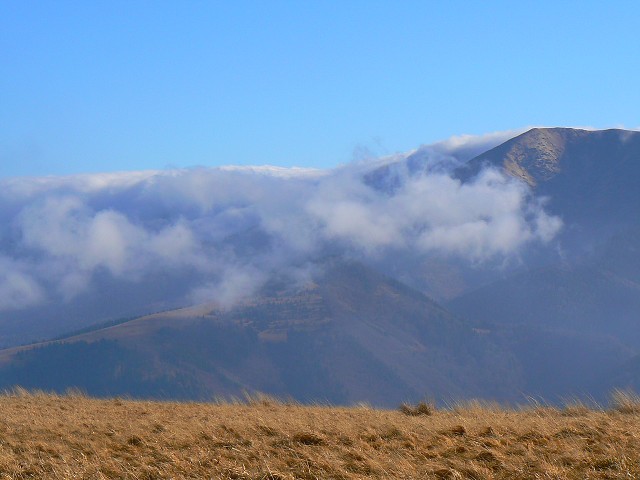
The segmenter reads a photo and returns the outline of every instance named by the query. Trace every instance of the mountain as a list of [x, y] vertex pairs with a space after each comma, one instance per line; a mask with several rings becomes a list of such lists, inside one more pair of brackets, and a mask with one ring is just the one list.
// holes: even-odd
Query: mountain
[[[554, 261], [552, 254], [544, 257], [543, 262], [527, 262], [516, 275], [509, 275], [457, 296], [446, 305], [460, 315], [474, 318], [478, 321], [509, 328], [542, 330], [567, 336], [565, 346], [581, 358], [593, 358], [597, 351], [618, 344], [617, 350], [627, 354], [640, 353], [640, 191], [637, 187], [640, 181], [640, 133], [620, 130], [591, 131], [553, 128], [532, 130], [472, 159], [466, 167], [458, 172], [461, 178], [468, 179], [483, 166], [489, 165], [526, 182], [535, 195], [547, 196], [549, 210], [561, 216], [565, 223], [564, 231], [555, 244], [559, 254]], [[627, 357], [627, 361], [600, 370], [599, 374], [586, 369], [579, 373], [590, 386], [590, 391], [605, 391], [615, 387], [640, 386], [639, 360]], [[538, 366], [547, 359], [556, 368], [568, 362], [567, 356], [540, 355]], [[592, 343], [581, 351], [575, 349], [574, 335], [589, 336]], [[539, 352], [544, 352], [544, 346], [538, 343]], [[550, 337], [543, 345], [553, 343]]]
[[274, 283], [259, 296], [227, 309], [208, 304], [146, 316], [113, 326], [42, 344], [6, 350], [0, 353], [0, 386], [7, 387], [17, 383], [27, 387], [60, 390], [76, 385], [94, 395], [130, 395], [172, 398], [206, 399], [218, 395], [240, 394], [244, 389], [261, 391], [305, 401], [325, 400], [340, 403], [367, 401], [380, 405], [394, 406], [407, 399], [418, 399], [427, 394], [440, 398], [457, 398], [471, 396], [491, 396], [508, 397], [519, 380], [511, 371], [511, 355], [469, 324], [418, 292], [361, 264], [333, 260], [317, 282], [292, 291]]
[[[74, 334], [58, 340], [0, 351], [0, 387], [5, 388], [18, 384], [28, 388], [61, 391], [76, 386], [95, 396], [127, 395], [150, 398], [205, 400], [218, 396], [241, 395], [243, 391], [259, 391], [307, 402], [320, 400], [344, 405], [362, 401], [393, 408], [403, 401], [417, 401], [426, 395], [441, 402], [476, 397], [512, 402], [524, 401], [527, 396], [541, 396], [552, 402], [571, 395], [602, 398], [606, 392], [590, 388], [605, 372], [629, 360], [637, 352], [612, 339], [536, 326], [499, 325], [488, 322], [472, 322], [454, 315], [422, 294], [359, 263], [333, 259], [315, 282], [293, 289], [274, 281], [258, 296], [229, 308], [206, 304], [154, 314]], [[580, 374], [587, 368], [589, 377]]]
[[473, 317], [480, 321], [489, 321], [506, 324], [526, 324], [588, 332], [594, 334], [616, 336], [633, 348], [640, 348], [640, 330], [638, 326], [638, 313], [640, 309], [640, 284], [628, 280], [592, 266], [560, 266], [554, 265], [511, 277], [485, 286], [455, 299], [449, 303], [450, 308], [459, 314]]
[[494, 282], [460, 296], [448, 303], [449, 308], [460, 315], [471, 316], [479, 321], [513, 325], [532, 325], [585, 333], [605, 337], [613, 337], [630, 348], [640, 351], [640, 252], [638, 248], [640, 237], [640, 228], [631, 227], [614, 236], [591, 255], [582, 258], [578, 261], [548, 265]]
[[[581, 261], [583, 256], [591, 254], [614, 235], [640, 223], [640, 191], [637, 187], [640, 176], [640, 132], [615, 129], [595, 131], [569, 128], [533, 128], [475, 156], [453, 170], [454, 176], [464, 184], [472, 184], [482, 170], [492, 168], [524, 183], [529, 190], [529, 198], [544, 205], [545, 212], [560, 217], [563, 223], [562, 231], [547, 245], [532, 245], [519, 251], [520, 266], [517, 262], [492, 264], [490, 258], [478, 266], [452, 258], [441, 259], [436, 256], [424, 259], [401, 255], [384, 265], [390, 273], [442, 301], [447, 301], [487, 284], [554, 263], [560, 263], [567, 260]], [[438, 160], [428, 148], [422, 148], [408, 155], [401, 160], [375, 169], [364, 176], [370, 186], [390, 194], [401, 190], [408, 177], [433, 172], [456, 164], [456, 160]], [[444, 264], [443, 268], [432, 268]]]
[[[0, 318], [0, 341], [10, 346], [25, 338], [60, 338], [0, 351], [0, 388], [14, 385], [60, 391], [76, 386], [98, 396], [127, 395], [158, 398], [203, 399], [256, 390], [307, 402], [323, 400], [343, 404], [365, 401], [388, 407], [429, 396], [441, 401], [477, 397], [516, 402], [537, 395], [554, 402], [573, 395], [601, 398], [614, 386], [639, 383], [635, 357], [640, 354], [640, 189], [640, 133], [617, 130], [596, 131], [556, 128], [531, 130], [472, 158], [454, 172], [462, 184], [444, 174], [441, 183], [420, 182], [421, 174], [457, 165], [462, 157], [449, 164], [434, 162], [427, 148], [415, 152], [339, 180], [386, 208], [387, 203], [409, 209], [429, 188], [461, 188], [488, 165], [527, 184], [526, 201], [545, 203], [547, 211], [561, 217], [565, 225], [560, 235], [547, 244], [527, 245], [510, 257], [474, 261], [450, 255], [403, 248], [380, 249], [374, 244], [364, 256], [347, 247], [354, 238], [367, 240], [367, 224], [351, 238], [328, 241], [310, 254], [302, 247], [309, 244], [308, 231], [296, 231], [291, 217], [266, 216], [287, 234], [279, 237], [264, 228], [257, 206], [242, 197], [233, 208], [184, 208], [183, 215], [203, 238], [211, 238], [210, 251], [183, 250], [173, 233], [190, 245], [185, 229], [169, 230], [153, 214], [153, 233], [136, 233], [153, 244], [154, 252], [187, 251], [190, 260], [175, 273], [163, 275], [180, 257], [128, 276], [117, 262], [98, 268], [85, 292], [66, 303], [43, 303]], [[194, 287], [223, 279], [227, 273], [239, 275], [234, 285], [247, 286], [243, 301], [216, 303], [218, 288], [205, 300], [193, 300]], [[345, 212], [369, 212], [352, 206], [353, 197], [346, 197], [322, 222]], [[312, 280], [294, 281], [297, 265], [313, 264]], [[131, 197], [142, 203], [153, 187], [151, 183], [137, 193], [124, 195], [123, 204]], [[313, 179], [296, 186], [288, 204], [314, 185]], [[334, 227], [354, 234], [348, 214]], [[235, 269], [246, 258], [260, 258], [252, 269]], [[21, 280], [26, 263], [6, 263]], [[227, 255], [238, 261], [218, 270], [216, 261]], [[408, 197], [402, 184], [415, 176], [418, 181]], [[283, 248], [285, 236], [295, 238], [297, 249]], [[336, 184], [329, 189], [315, 192], [334, 199]], [[264, 192], [289, 185], [277, 182], [264, 187]], [[264, 275], [269, 280], [261, 287], [263, 279], [253, 282], [252, 274]], [[296, 257], [294, 262], [279, 262], [293, 251]], [[313, 235], [324, 224], [311, 222]], [[421, 222], [405, 224], [420, 232]], [[391, 215], [379, 224], [374, 225], [393, 225]], [[460, 215], [470, 203], [455, 206]], [[115, 230], [124, 220], [118, 216], [112, 226]], [[61, 257], [49, 266], [56, 272]], [[235, 228], [240, 220], [246, 221], [244, 228]], [[211, 269], [198, 269], [198, 261]], [[102, 310], [105, 297], [112, 299]]]
[[638, 323], [640, 308], [640, 252], [637, 247], [640, 236], [640, 191], [637, 187], [640, 177], [640, 132], [617, 130], [591, 131], [563, 128], [533, 129], [471, 160], [462, 172], [468, 176], [483, 166], [491, 165], [528, 183], [536, 194], [548, 197], [548, 208], [563, 218], [566, 230], [557, 243], [562, 258], [554, 263], [528, 265], [524, 272], [488, 284], [474, 291], [464, 293], [450, 303], [454, 311], [485, 321], [490, 320], [499, 323], [541, 325], [613, 335], [636, 348], [640, 347], [640, 330]]
[[586, 229], [589, 234], [596, 232], [610, 233], [622, 225], [638, 221], [638, 209], [640, 205], [640, 191], [637, 187], [640, 176], [640, 132], [616, 129], [594, 131], [568, 128], [534, 128], [472, 159], [463, 167], [458, 170], [458, 175], [464, 179], [470, 178], [486, 166], [492, 166], [528, 184], [537, 196], [549, 198], [548, 208], [551, 213], [561, 215], [568, 228]]

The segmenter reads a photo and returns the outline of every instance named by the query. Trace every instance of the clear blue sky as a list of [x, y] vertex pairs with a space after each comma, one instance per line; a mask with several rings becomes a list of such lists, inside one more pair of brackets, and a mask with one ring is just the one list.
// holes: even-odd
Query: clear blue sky
[[325, 167], [347, 162], [363, 145], [377, 155], [406, 150], [456, 134], [477, 134], [532, 125], [640, 126], [640, 1], [328, 1], [50, 1], [0, 0], [0, 177], [227, 164], [265, 164]]

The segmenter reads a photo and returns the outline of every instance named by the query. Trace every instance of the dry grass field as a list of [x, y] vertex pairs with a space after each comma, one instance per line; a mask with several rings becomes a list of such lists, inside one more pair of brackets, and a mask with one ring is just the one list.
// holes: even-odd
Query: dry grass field
[[558, 409], [538, 405], [512, 410], [474, 403], [433, 411], [428, 405], [408, 406], [395, 411], [373, 409], [365, 406], [348, 408], [288, 404], [258, 397], [246, 402], [207, 404], [90, 399], [78, 394], [59, 396], [17, 390], [0, 396], [0, 478], [117, 478], [140, 479], [171, 478], [253, 479], [464, 478], [486, 479], [531, 478], [585, 479], [594, 478], [640, 478], [640, 403], [636, 397], [619, 393], [607, 410], [575, 404]]

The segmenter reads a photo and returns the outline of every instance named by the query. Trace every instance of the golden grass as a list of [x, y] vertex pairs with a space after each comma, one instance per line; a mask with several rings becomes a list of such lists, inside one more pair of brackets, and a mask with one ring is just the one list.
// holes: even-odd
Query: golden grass
[[637, 398], [628, 394], [621, 404], [614, 403], [609, 410], [590, 408], [576, 401], [562, 409], [538, 405], [514, 411], [474, 401], [442, 410], [417, 406], [395, 411], [373, 409], [365, 405], [351, 408], [283, 404], [264, 396], [243, 402], [203, 404], [90, 399], [75, 391], [64, 397], [16, 390], [0, 397], [0, 478], [116, 478], [139, 479], [174, 478], [269, 479], [359, 479], [364, 478], [433, 479], [501, 479], [524, 478], [553, 479], [640, 478], [640, 416]]

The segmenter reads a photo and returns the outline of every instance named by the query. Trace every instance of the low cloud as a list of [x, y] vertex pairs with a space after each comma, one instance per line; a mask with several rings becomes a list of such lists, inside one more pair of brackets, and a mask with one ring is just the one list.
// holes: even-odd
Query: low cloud
[[26, 205], [13, 222], [18, 227], [20, 245], [39, 256], [44, 263], [51, 262], [64, 265], [63, 269], [72, 276], [89, 275], [97, 269], [106, 269], [113, 277], [137, 276], [146, 272], [156, 263], [172, 266], [196, 261], [195, 242], [190, 227], [179, 221], [163, 225], [158, 229], [148, 228], [152, 225], [134, 224], [127, 211], [118, 211], [109, 207], [97, 211], [89, 207], [87, 200], [79, 196], [53, 194]]
[[89, 289], [97, 273], [132, 282], [152, 281], [158, 273], [193, 279], [189, 301], [215, 301], [226, 305], [253, 293], [273, 275], [288, 275], [299, 280], [307, 278], [315, 260], [328, 252], [342, 252], [362, 258], [381, 258], [396, 250], [425, 255], [453, 256], [475, 262], [514, 255], [531, 242], [549, 242], [561, 227], [560, 219], [546, 215], [543, 204], [521, 183], [488, 169], [468, 183], [462, 183], [449, 173], [471, 151], [503, 139], [508, 134], [494, 134], [486, 138], [458, 138], [401, 155], [324, 171], [265, 167], [227, 167], [60, 177], [0, 180], [0, 216], [4, 226], [0, 234], [0, 262], [4, 272], [0, 280], [0, 310], [24, 308], [45, 301], [69, 301]]
[[396, 188], [389, 196], [364, 185], [355, 178], [350, 182], [330, 182], [321, 186], [308, 204], [307, 211], [321, 222], [320, 234], [329, 239], [339, 239], [368, 253], [374, 253], [389, 247], [412, 250], [420, 253], [431, 252], [462, 257], [474, 261], [482, 261], [496, 255], [511, 255], [531, 240], [548, 242], [561, 227], [561, 220], [546, 214], [541, 203], [533, 201], [526, 186], [493, 170], [486, 170], [470, 183], [462, 183], [446, 173], [406, 175], [400, 188]]
[[0, 311], [18, 309], [32, 306], [42, 301], [44, 297], [44, 293], [41, 288], [35, 280], [26, 270], [25, 266], [21, 265], [17, 262], [11, 259], [0, 257]]
[[236, 302], [252, 295], [266, 279], [265, 272], [255, 268], [239, 267], [229, 268], [222, 272], [218, 281], [210, 282], [195, 288], [189, 296], [189, 300], [195, 304], [207, 303], [213, 301], [224, 308], [232, 306]]

